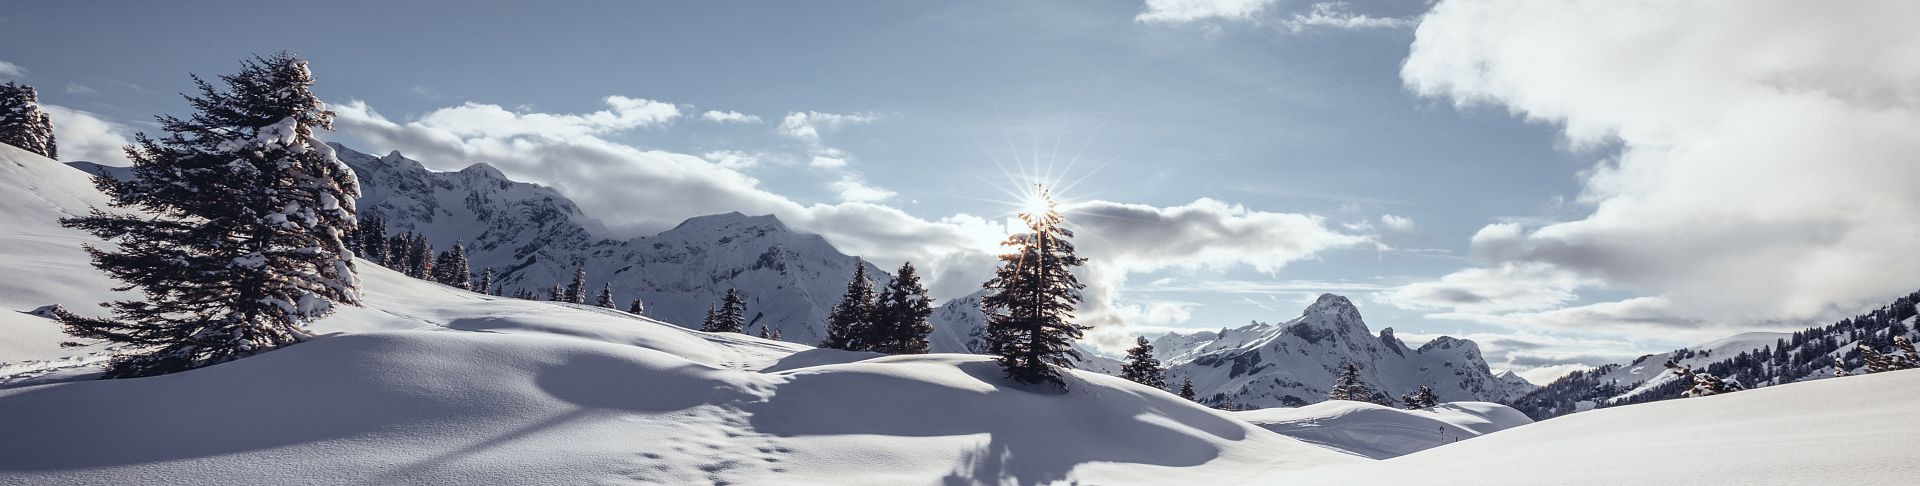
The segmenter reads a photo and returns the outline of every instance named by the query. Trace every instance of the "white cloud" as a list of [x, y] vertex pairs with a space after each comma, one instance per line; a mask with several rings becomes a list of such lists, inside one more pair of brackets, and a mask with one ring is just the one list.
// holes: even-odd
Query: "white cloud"
[[745, 114], [733, 111], [722, 111], [710, 110], [702, 113], [701, 118], [710, 122], [728, 124], [726, 123], [758, 124], [763, 122], [760, 116]]
[[742, 170], [758, 166], [762, 161], [760, 155], [736, 150], [718, 150], [704, 153], [702, 157], [721, 167], [734, 170]]
[[24, 68], [12, 63], [0, 59], [0, 78], [25, 78], [27, 70]]
[[878, 202], [893, 198], [897, 193], [869, 185], [859, 176], [855, 174], [843, 174], [841, 178], [829, 184], [830, 188], [837, 192], [842, 201], [851, 202]]
[[69, 94], [86, 95], [91, 95], [98, 94], [97, 90], [87, 86], [72, 82], [65, 84], [64, 91]]
[[1550, 309], [1578, 299], [1577, 290], [1595, 283], [1575, 273], [1545, 263], [1505, 263], [1500, 265], [1460, 270], [1434, 280], [1411, 283], [1380, 294], [1378, 300], [1393, 306], [1408, 309], [1482, 313]]
[[1830, 3], [1782, 2], [1449, 1], [1437, 4], [1419, 26], [1401, 76], [1413, 92], [1466, 105], [1501, 105], [1528, 119], [1558, 124], [1573, 148], [1619, 147], [1619, 152], [1583, 174], [1584, 186], [1579, 202], [1593, 208], [1583, 219], [1539, 225], [1502, 224], [1486, 227], [1473, 239], [1474, 254], [1487, 261], [1549, 265], [1664, 297], [1668, 314], [1699, 322], [1826, 319], [1882, 304], [1894, 295], [1912, 291], [1920, 263], [1910, 251], [1920, 243], [1920, 195], [1920, 71], [1920, 35], [1909, 19], [1920, 18], [1920, 3], [1899, 1]]
[[510, 111], [497, 105], [470, 103], [432, 111], [416, 122], [456, 136], [467, 137], [498, 138], [531, 137], [560, 140], [573, 140], [636, 128], [664, 126], [682, 114], [673, 104], [644, 99], [610, 96], [603, 99], [610, 109], [584, 114], [557, 114]]
[[809, 112], [791, 112], [785, 116], [778, 128], [778, 133], [816, 145], [821, 143], [821, 130], [835, 130], [844, 126], [869, 123], [876, 119], [875, 115], [867, 113], [839, 114], [808, 111]]
[[845, 158], [820, 155], [814, 155], [809, 162], [810, 167], [821, 169], [837, 169], [846, 167], [849, 164]]
[[49, 104], [41, 104], [42, 109], [52, 118], [57, 146], [62, 160], [71, 161], [88, 161], [107, 165], [126, 166], [132, 164], [125, 156], [123, 148], [131, 144], [129, 128], [93, 113]]
[[1412, 26], [1414, 21], [1409, 19], [1390, 17], [1374, 17], [1352, 12], [1349, 5], [1344, 2], [1322, 2], [1313, 4], [1307, 11], [1296, 13], [1282, 24], [1291, 32], [1298, 33], [1318, 29], [1359, 30], [1397, 28]]
[[1402, 232], [1408, 232], [1415, 229], [1415, 223], [1409, 218], [1391, 214], [1382, 214], [1380, 218], [1381, 227], [1389, 231]]
[[1182, 23], [1213, 19], [1234, 20], [1249, 19], [1273, 4], [1275, 0], [1146, 0], [1144, 8], [1134, 19], [1139, 22], [1154, 23]]

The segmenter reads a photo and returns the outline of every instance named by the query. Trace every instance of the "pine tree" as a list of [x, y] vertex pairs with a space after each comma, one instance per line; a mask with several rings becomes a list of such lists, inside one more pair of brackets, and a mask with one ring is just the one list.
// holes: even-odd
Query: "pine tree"
[[389, 239], [386, 250], [380, 265], [399, 271], [403, 274], [407, 274], [410, 270], [406, 265], [413, 253], [411, 249], [412, 240], [407, 234], [401, 233], [392, 235]]
[[743, 333], [747, 323], [745, 319], [744, 300], [735, 289], [730, 288], [725, 295], [717, 312], [714, 316], [713, 327], [709, 332], [722, 332]]
[[360, 247], [359, 256], [371, 262], [384, 265], [387, 251], [388, 237], [383, 219], [377, 215], [365, 215], [359, 219], [359, 225], [356, 231]]
[[0, 143], [11, 145], [58, 161], [55, 137], [50, 116], [39, 107], [36, 90], [30, 85], [10, 83], [0, 84]]
[[717, 332], [718, 325], [717, 310], [716, 306], [711, 305], [704, 318], [700, 330], [703, 332]]
[[1852, 376], [1844, 366], [1844, 364], [1840, 358], [1836, 357], [1833, 361], [1833, 376], [1837, 377]]
[[909, 262], [905, 262], [899, 269], [895, 277], [879, 295], [873, 310], [872, 325], [863, 339], [868, 350], [890, 354], [926, 354], [930, 349], [927, 338], [934, 330], [927, 320], [933, 311], [927, 290], [922, 286], [916, 268]]
[[645, 308], [641, 299], [633, 299], [629, 308], [628, 313], [636, 315], [644, 315]]
[[616, 308], [616, 304], [610, 287], [610, 283], [603, 283], [603, 287], [597, 296], [595, 303], [596, 306], [612, 309]]
[[561, 302], [567, 301], [566, 300], [565, 292], [563, 286], [556, 282], [549, 290], [548, 297], [548, 301]]
[[409, 265], [409, 275], [417, 279], [430, 280], [434, 277], [433, 268], [434, 251], [432, 245], [424, 235], [414, 234], [413, 238], [412, 249], [414, 253], [410, 258]]
[[1179, 397], [1191, 401], [1195, 401], [1196, 397], [1192, 382], [1190, 378], [1183, 378], [1178, 394]]
[[1432, 407], [1438, 405], [1438, 397], [1429, 386], [1422, 385], [1414, 392], [1402, 396], [1401, 399], [1406, 409], [1415, 410]]
[[433, 280], [442, 284], [464, 289], [471, 289], [471, 275], [463, 245], [457, 241], [452, 248], [440, 254], [432, 266]]
[[1374, 401], [1375, 394], [1368, 384], [1360, 377], [1358, 365], [1350, 359], [1344, 359], [1341, 365], [1341, 372], [1329, 394], [1329, 400], [1344, 400], [1370, 402]]
[[565, 301], [576, 304], [585, 304], [586, 273], [583, 265], [576, 267], [571, 283], [566, 287], [564, 297]]
[[1159, 361], [1153, 357], [1153, 347], [1147, 339], [1143, 337], [1136, 337], [1136, 346], [1128, 350], [1122, 370], [1122, 377], [1128, 380], [1162, 390], [1166, 387], [1164, 380], [1164, 372]]
[[766, 324], [762, 324], [759, 329], [757, 336], [763, 339], [772, 339], [769, 328]]
[[476, 291], [483, 294], [496, 295], [498, 291], [493, 285], [493, 273], [491, 268], [484, 268], [478, 283]]
[[1085, 264], [1085, 259], [1076, 256], [1070, 239], [1074, 234], [1063, 226], [1064, 220], [1054, 208], [1053, 200], [1044, 188], [1037, 187], [1035, 196], [1044, 206], [1020, 216], [1031, 232], [1011, 235], [1003, 244], [1018, 250], [999, 257], [1002, 262], [994, 277], [983, 285], [989, 291], [981, 305], [987, 314], [986, 337], [988, 350], [994, 355], [1008, 377], [1026, 383], [1048, 382], [1064, 387], [1065, 383], [1055, 366], [1069, 366], [1080, 357], [1072, 344], [1089, 328], [1073, 323], [1073, 314], [1084, 287], [1071, 272], [1071, 268]]
[[311, 336], [305, 324], [330, 314], [336, 305], [359, 303], [359, 280], [343, 236], [356, 225], [357, 180], [330, 147], [313, 138], [314, 128], [329, 129], [332, 115], [310, 91], [311, 75], [305, 62], [284, 53], [245, 61], [239, 73], [220, 77], [224, 90], [195, 76], [200, 95], [186, 98], [197, 112], [189, 118], [157, 117], [166, 137], [157, 140], [140, 133], [128, 151], [136, 178], [124, 181], [98, 176], [95, 181], [117, 207], [142, 210], [141, 214], [113, 214], [97, 209], [86, 216], [61, 220], [64, 226], [80, 229], [113, 243], [112, 249], [87, 246], [96, 267], [143, 294], [147, 300], [107, 302], [113, 318], [91, 318], [61, 311], [57, 315], [70, 335], [126, 345], [132, 350], [114, 358], [106, 378], [133, 377], [168, 373], [224, 362], [303, 341]]
[[847, 284], [842, 300], [833, 307], [828, 317], [828, 336], [820, 347], [847, 350], [862, 351], [871, 350], [871, 343], [866, 341], [872, 334], [872, 320], [875, 315], [875, 292], [865, 270], [864, 261], [856, 260], [854, 274]]

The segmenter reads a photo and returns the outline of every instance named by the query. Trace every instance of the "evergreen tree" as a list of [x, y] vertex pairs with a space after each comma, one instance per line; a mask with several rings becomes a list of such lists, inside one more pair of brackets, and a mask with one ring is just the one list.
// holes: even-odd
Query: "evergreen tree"
[[772, 339], [771, 334], [769, 330], [769, 326], [762, 324], [759, 329], [757, 336], [763, 339]]
[[416, 279], [432, 280], [433, 274], [432, 270], [433, 266], [434, 252], [432, 245], [424, 235], [414, 234], [411, 249], [414, 253], [410, 256], [409, 265], [409, 275]]
[[875, 292], [865, 270], [864, 261], [856, 260], [856, 270], [846, 287], [842, 300], [833, 307], [828, 317], [828, 336], [820, 347], [848, 350], [862, 351], [871, 350], [871, 343], [866, 341], [872, 334], [872, 320], [875, 315]]
[[58, 161], [55, 137], [50, 116], [39, 107], [36, 90], [30, 85], [10, 83], [0, 84], [0, 143], [11, 145]]
[[389, 239], [385, 253], [382, 258], [381, 265], [405, 274], [410, 273], [410, 268], [406, 265], [413, 253], [411, 249], [412, 240], [406, 233], [392, 234]]
[[890, 354], [926, 354], [930, 349], [927, 338], [934, 330], [927, 320], [933, 311], [927, 291], [922, 285], [916, 269], [910, 262], [905, 262], [899, 269], [895, 277], [879, 295], [873, 310], [872, 324], [863, 340], [868, 350]]
[[1350, 359], [1343, 359], [1341, 366], [1341, 372], [1329, 394], [1329, 400], [1343, 400], [1373, 402], [1375, 393], [1368, 384], [1360, 377], [1358, 365]]
[[556, 283], [549, 289], [548, 298], [549, 301], [560, 302], [566, 301], [564, 288], [560, 284]]
[[603, 283], [603, 287], [597, 296], [595, 303], [596, 306], [612, 309], [617, 307], [610, 287], [610, 283]]
[[583, 265], [576, 267], [571, 283], [566, 287], [564, 297], [565, 301], [577, 304], [585, 304], [586, 275]]
[[356, 225], [357, 180], [330, 147], [313, 138], [314, 128], [329, 129], [333, 114], [310, 92], [311, 75], [305, 62], [284, 53], [245, 61], [239, 74], [220, 76], [224, 89], [195, 76], [200, 95], [186, 97], [197, 112], [189, 118], [157, 117], [166, 137], [157, 140], [140, 133], [128, 151], [135, 179], [94, 178], [116, 207], [139, 209], [140, 214], [115, 214], [96, 209], [86, 216], [61, 220], [64, 226], [80, 229], [113, 243], [111, 249], [87, 246], [95, 266], [145, 296], [147, 300], [107, 302], [113, 318], [90, 318], [58, 310], [56, 315], [71, 335], [123, 344], [131, 350], [114, 358], [106, 378], [133, 377], [169, 373], [228, 361], [306, 340], [310, 335], [305, 324], [332, 313], [335, 305], [359, 303], [359, 280], [343, 236]]
[[745, 319], [744, 300], [735, 289], [730, 288], [725, 295], [714, 318], [713, 327], [709, 332], [722, 332], [743, 333], [747, 323]]
[[1179, 397], [1191, 401], [1195, 401], [1196, 397], [1192, 382], [1190, 378], [1183, 378], [1178, 394]]
[[1415, 410], [1432, 407], [1438, 405], [1438, 397], [1429, 386], [1422, 385], [1414, 392], [1401, 396], [1404, 408], [1411, 410]]
[[493, 281], [493, 273], [490, 267], [483, 270], [478, 283], [476, 291], [483, 294], [496, 295], [500, 291], [494, 288]]
[[1833, 376], [1836, 377], [1850, 376], [1851, 375], [1845, 367], [1841, 359], [1837, 357], [1833, 361]]
[[1089, 328], [1073, 322], [1074, 311], [1081, 298], [1080, 290], [1084, 287], [1071, 272], [1071, 268], [1085, 264], [1085, 259], [1078, 257], [1070, 240], [1074, 233], [1065, 227], [1049, 193], [1037, 186], [1035, 195], [1042, 207], [1019, 215], [1031, 232], [1012, 235], [1003, 244], [1017, 250], [999, 257], [1002, 262], [994, 277], [983, 285], [989, 291], [981, 303], [987, 315], [986, 338], [989, 353], [998, 356], [997, 360], [1008, 377], [1027, 383], [1049, 382], [1065, 387], [1057, 366], [1069, 366], [1080, 357], [1072, 344]]
[[1136, 337], [1136, 346], [1128, 350], [1122, 370], [1122, 377], [1131, 381], [1159, 389], [1165, 389], [1164, 372], [1159, 361], [1152, 356], [1153, 347], [1145, 337]]
[[711, 305], [704, 318], [700, 330], [703, 332], [717, 332], [718, 325], [717, 310], [716, 306]]
[[386, 257], [388, 238], [383, 218], [370, 214], [359, 218], [359, 225], [356, 239], [360, 243], [359, 256], [371, 262], [384, 265]]
[[639, 315], [644, 315], [644, 305], [641, 299], [636, 299], [632, 300], [632, 301], [628, 311], [630, 314]]
[[432, 268], [433, 280], [443, 284], [463, 289], [471, 289], [471, 275], [463, 245], [457, 241], [452, 248], [440, 254]]

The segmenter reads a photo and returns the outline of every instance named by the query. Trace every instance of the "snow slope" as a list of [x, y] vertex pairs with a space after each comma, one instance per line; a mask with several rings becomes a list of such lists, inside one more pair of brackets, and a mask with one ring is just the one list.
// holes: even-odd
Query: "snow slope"
[[60, 484], [473, 483], [864, 484], [1081, 481], [1106, 484], [1147, 477], [1203, 482], [1357, 459], [1264, 431], [1225, 414], [1117, 378], [1078, 370], [1070, 374], [1068, 392], [1034, 391], [1008, 383], [988, 358], [961, 354], [883, 357], [767, 341], [738, 334], [706, 334], [612, 310], [481, 296], [371, 268], [364, 271], [368, 304], [325, 319], [317, 328], [335, 334], [258, 356], [179, 374], [131, 380], [79, 380], [84, 374], [57, 375], [0, 389], [0, 430], [25, 439], [0, 442], [0, 483]]
[[86, 173], [10, 145], [0, 144], [0, 201], [0, 263], [0, 275], [5, 275], [8, 283], [0, 287], [0, 362], [0, 377], [44, 365], [27, 361], [52, 360], [85, 352], [58, 348], [57, 343], [68, 339], [51, 320], [30, 313], [43, 306], [60, 305], [72, 310], [93, 309], [97, 303], [116, 297], [109, 289], [116, 283], [93, 268], [80, 245], [99, 241], [83, 232], [59, 227], [58, 218], [83, 215], [92, 207], [107, 208], [107, 197], [95, 189]]
[[1534, 422], [1518, 411], [1504, 405], [1487, 402], [1452, 402], [1417, 410], [1409, 410], [1356, 401], [1331, 400], [1298, 408], [1279, 408], [1234, 412], [1235, 417], [1269, 430], [1337, 450], [1374, 459], [1391, 458], [1527, 424]]
[[1716, 484], [1767, 485], [1826, 484], [1913, 484], [1920, 470], [1910, 445], [1920, 431], [1913, 391], [1920, 388], [1920, 369], [1796, 383], [1703, 398], [1680, 399], [1583, 412], [1511, 429], [1479, 438], [1377, 462], [1281, 473], [1250, 480], [1247, 484], [1438, 484], [1527, 485]]

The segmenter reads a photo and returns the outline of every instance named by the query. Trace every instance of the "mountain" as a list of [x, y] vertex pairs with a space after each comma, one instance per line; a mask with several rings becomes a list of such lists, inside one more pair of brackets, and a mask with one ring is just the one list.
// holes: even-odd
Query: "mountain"
[[1609, 364], [1568, 374], [1511, 402], [1517, 409], [1537, 420], [1600, 408], [1675, 399], [1692, 384], [1678, 380], [1676, 373], [1663, 367], [1668, 359], [1737, 383], [1748, 389], [1834, 377], [1836, 362], [1845, 369], [1856, 370], [1863, 366], [1857, 347], [1864, 344], [1887, 352], [1895, 335], [1920, 339], [1920, 332], [1916, 332], [1916, 315], [1920, 315], [1920, 291], [1896, 299], [1884, 307], [1824, 326], [1811, 327], [1794, 333], [1749, 332], [1664, 353], [1644, 355], [1628, 363]]
[[[749, 333], [764, 325], [779, 330], [784, 341], [812, 344], [825, 338], [825, 317], [851, 277], [856, 259], [838, 251], [820, 236], [794, 231], [772, 215], [750, 216], [736, 212], [692, 218], [658, 235], [621, 241], [600, 236], [608, 233], [598, 221], [582, 213], [576, 204], [549, 187], [511, 180], [487, 164], [476, 164], [457, 172], [435, 172], [397, 152], [377, 157], [333, 143], [340, 158], [355, 170], [362, 183], [361, 213], [383, 217], [390, 232], [411, 231], [425, 235], [441, 251], [458, 241], [466, 245], [472, 270], [494, 269], [496, 284], [510, 290], [527, 289], [542, 295], [554, 284], [569, 282], [576, 268], [585, 268], [590, 292], [608, 283], [622, 309], [634, 297], [647, 303], [646, 315], [692, 328], [703, 320], [708, 305], [716, 304], [729, 287], [740, 290], [747, 302]], [[877, 287], [890, 281], [892, 276], [871, 264], [865, 264]]]
[[1187, 334], [1171, 333], [1154, 341], [1156, 357], [1169, 366], [1168, 382], [1191, 379], [1201, 400], [1216, 404], [1230, 403], [1244, 408], [1295, 407], [1324, 401], [1343, 361], [1351, 359], [1358, 365], [1363, 379], [1379, 394], [1376, 399], [1387, 404], [1423, 385], [1431, 387], [1442, 401], [1503, 402], [1529, 390], [1530, 384], [1511, 376], [1497, 377], [1491, 373], [1477, 345], [1471, 341], [1442, 336], [1414, 349], [1394, 337], [1391, 327], [1372, 335], [1359, 311], [1347, 297], [1324, 293], [1297, 317], [1280, 324], [1253, 323], [1243, 327]]

